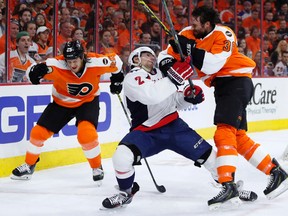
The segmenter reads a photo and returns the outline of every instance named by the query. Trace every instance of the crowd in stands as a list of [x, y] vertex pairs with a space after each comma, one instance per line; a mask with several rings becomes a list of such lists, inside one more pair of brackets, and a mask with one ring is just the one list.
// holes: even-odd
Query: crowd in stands
[[[25, 69], [32, 63], [41, 61], [56, 54], [61, 54], [64, 42], [79, 39], [87, 51], [95, 51], [99, 53], [108, 53], [115, 52], [120, 55], [124, 63], [123, 69], [127, 70], [127, 58], [131, 49], [148, 44], [156, 53], [167, 46], [167, 39], [159, 24], [146, 12], [144, 8], [135, 1], [131, 11], [131, 0], [58, 0], [57, 29], [54, 25], [54, 0], [20, 0], [10, 1], [10, 11], [8, 11], [4, 1], [0, 0], [0, 82], [25, 82]], [[221, 22], [235, 30], [238, 38], [238, 50], [254, 60], [256, 65], [253, 76], [288, 76], [287, 66], [288, 62], [287, 54], [288, 48], [288, 0], [197, 0], [166, 0], [176, 32], [189, 25], [189, 13], [196, 7], [204, 5], [216, 8], [220, 15]], [[9, 24], [9, 40], [10, 58], [8, 71], [6, 75], [5, 52], [7, 47], [5, 30], [7, 21]], [[162, 0], [145, 0], [147, 4], [160, 19], [161, 17], [160, 5]], [[97, 36], [97, 42], [94, 41], [95, 35], [95, 23], [98, 27]], [[10, 18], [6, 21], [6, 13], [10, 14]], [[57, 45], [55, 43], [55, 36]]]

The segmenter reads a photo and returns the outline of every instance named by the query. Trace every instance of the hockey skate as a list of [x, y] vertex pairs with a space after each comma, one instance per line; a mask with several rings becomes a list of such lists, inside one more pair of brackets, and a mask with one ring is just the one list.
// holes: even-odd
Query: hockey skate
[[268, 184], [265, 190], [263, 191], [266, 196], [269, 200], [272, 199], [273, 199], [278, 196], [284, 192], [288, 189], [288, 175], [281, 167], [275, 158], [273, 158], [272, 161], [272, 163], [276, 165], [271, 171], [270, 174], [270, 179]]
[[39, 157], [34, 165], [29, 165], [26, 163], [25, 163], [20, 166], [19, 166], [12, 171], [12, 175], [10, 177], [11, 179], [16, 180], [30, 180], [35, 169], [37, 162], [39, 162]]
[[228, 201], [234, 205], [232, 206], [239, 206], [241, 203], [241, 201], [239, 197], [239, 193], [236, 184], [232, 181], [230, 182], [226, 182], [222, 183], [222, 190], [214, 197], [210, 200], [208, 202], [209, 210], [216, 210], [220, 208], [222, 204], [227, 203]]
[[118, 194], [116, 194], [109, 198], [104, 199], [102, 203], [102, 205], [104, 208], [105, 209], [112, 209], [120, 207], [124, 207], [132, 202], [133, 196], [138, 192], [140, 188], [138, 184], [135, 182], [134, 181], [132, 189], [131, 194], [128, 193], [124, 191], [120, 191], [120, 193]]
[[97, 186], [101, 186], [102, 185], [102, 181], [104, 177], [104, 172], [102, 166], [98, 167], [100, 168], [93, 168], [92, 171], [93, 177], [93, 181], [95, 181], [97, 185]]
[[[239, 193], [239, 197], [241, 201], [248, 202], [252, 202], [256, 200], [257, 200], [258, 196], [254, 191], [246, 190], [243, 189], [244, 183], [242, 180], [238, 180], [236, 183], [237, 188]], [[214, 187], [218, 188], [222, 188], [222, 185], [215, 180], [216, 181], [211, 183]]]
[[241, 201], [249, 202], [253, 202], [253, 201], [257, 200], [258, 196], [254, 191], [244, 190], [243, 189], [244, 182], [242, 180], [238, 180], [240, 181], [237, 181], [236, 185], [239, 193], [239, 197]]

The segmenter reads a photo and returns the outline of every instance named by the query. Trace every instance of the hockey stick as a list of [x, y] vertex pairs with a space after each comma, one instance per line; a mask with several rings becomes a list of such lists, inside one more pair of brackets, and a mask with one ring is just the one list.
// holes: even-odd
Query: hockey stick
[[[165, 0], [162, 0], [163, 7], [164, 9], [168, 24], [169, 24], [170, 30], [171, 33], [174, 38], [175, 43], [177, 47], [182, 61], [184, 61], [184, 56], [180, 43], [178, 39], [178, 35], [176, 31], [175, 30], [170, 14], [168, 7]], [[191, 88], [193, 90], [194, 89], [194, 85], [191, 79], [189, 77], [188, 81]], [[192, 64], [192, 55], [191, 57], [191, 66]], [[192, 96], [194, 96], [193, 94], [194, 92], [192, 91]]]
[[[158, 185], [151, 170], [147, 160], [146, 158], [143, 158], [148, 169], [151, 177], [157, 190], [161, 193], [167, 192], [166, 191], [166, 189], [164, 185]], [[119, 94], [117, 94], [118, 98], [124, 112], [130, 126], [131, 126], [131, 122], [126, 109], [122, 100]]]
[[[176, 44], [180, 55], [181, 61], [184, 61], [184, 55], [180, 45], [176, 31], [175, 31], [173, 23], [166, 3], [165, 0], [162, 0], [162, 1], [167, 19], [171, 30], [168, 29], [165, 25], [155, 14], [143, 0], [137, 0], [138, 3], [143, 6], [143, 7], [151, 17], [155, 19], [158, 23], [164, 30], [166, 34], [174, 38]], [[188, 79], [189, 84], [192, 90], [193, 88], [194, 90], [194, 85], [191, 79]], [[192, 96], [194, 96], [193, 94], [193, 90], [192, 92]], [[192, 61], [191, 64], [192, 66]]]

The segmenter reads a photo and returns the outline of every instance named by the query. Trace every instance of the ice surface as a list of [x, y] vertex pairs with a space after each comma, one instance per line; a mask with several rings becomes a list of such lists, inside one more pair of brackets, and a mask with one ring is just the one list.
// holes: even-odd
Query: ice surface
[[[203, 168], [198, 168], [194, 166], [192, 162], [170, 151], [166, 151], [147, 159], [158, 184], [166, 186], [167, 192], [162, 194], [157, 191], [154, 185], [144, 162], [142, 166], [136, 166], [136, 180], [140, 186], [140, 190], [135, 196], [131, 204], [126, 207], [115, 210], [99, 210], [103, 199], [118, 192], [115, 188], [116, 182], [112, 166], [111, 159], [103, 159], [103, 165], [105, 172], [105, 178], [101, 187], [96, 187], [92, 179], [92, 172], [87, 163], [85, 163], [35, 172], [30, 181], [16, 181], [9, 178], [0, 178], [0, 216], [96, 216], [103, 215], [152, 216], [157, 215], [174, 216], [191, 215], [200, 216], [204, 215], [239, 216], [287, 215], [288, 209], [288, 191], [273, 200], [267, 200], [263, 193], [267, 183], [267, 177], [253, 167], [240, 156], [239, 159], [239, 166], [237, 170], [236, 179], [243, 179], [245, 189], [254, 190], [258, 195], [258, 200], [252, 203], [245, 203], [236, 209], [228, 209], [217, 211], [209, 211], [207, 205], [207, 201], [219, 193], [219, 189], [212, 186], [212, 179], [207, 171]], [[283, 130], [279, 131], [269, 131], [250, 134], [253, 139], [262, 144], [264, 150], [268, 152], [274, 157], [279, 158], [286, 147], [288, 143], [288, 130]], [[288, 161], [280, 161], [285, 168], [288, 167]]]

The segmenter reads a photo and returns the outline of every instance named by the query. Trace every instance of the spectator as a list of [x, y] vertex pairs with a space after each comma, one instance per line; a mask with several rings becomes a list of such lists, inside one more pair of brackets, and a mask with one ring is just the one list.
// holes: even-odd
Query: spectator
[[45, 26], [42, 26], [37, 29], [37, 39], [38, 53], [42, 60], [46, 60], [48, 48], [49, 48], [48, 41], [49, 36], [50, 32], [50, 29]]
[[265, 14], [265, 18], [263, 22], [263, 31], [266, 32], [270, 26], [275, 26], [276, 28], [277, 24], [274, 22], [273, 21], [273, 13], [269, 11]]
[[72, 32], [72, 40], [79, 40], [81, 43], [84, 49], [86, 48], [86, 44], [88, 43], [84, 40], [84, 30], [81, 28], [75, 28]]
[[34, 19], [37, 27], [38, 28], [40, 26], [46, 26], [46, 19], [44, 15], [40, 13], [36, 14], [36, 15]]
[[[134, 1], [134, 11], [133, 16], [136, 17], [137, 17], [139, 27], [141, 28], [142, 24], [146, 22], [147, 22], [147, 15], [143, 12], [145, 12], [145, 9], [136, 1]], [[143, 31], [142, 28], [141, 30]]]
[[[16, 38], [19, 31], [19, 22], [15, 19], [10, 19], [10, 48], [11, 50], [15, 50], [16, 48]], [[0, 39], [0, 54], [4, 53], [5, 51], [6, 38], [6, 34], [3, 34], [1, 38]]]
[[149, 45], [151, 42], [151, 36], [149, 32], [144, 32], [140, 34], [140, 39], [139, 43], [142, 44], [144, 44]]
[[282, 56], [284, 52], [288, 51], [288, 44], [286, 40], [280, 40], [277, 46], [277, 47], [274, 52], [271, 53], [271, 63], [272, 61], [273, 65], [275, 65], [280, 61], [282, 60]]
[[235, 8], [234, 3], [231, 2], [230, 7], [226, 9], [221, 11], [219, 15], [220, 17], [221, 22], [225, 25], [231, 28], [234, 28], [234, 18]]
[[[7, 81], [10, 82], [26, 82], [27, 80], [26, 75], [25, 77], [26, 69], [32, 64], [36, 62], [28, 55], [28, 50], [31, 43], [31, 39], [28, 32], [24, 31], [22, 31], [17, 34], [16, 41], [16, 50], [11, 51], [10, 54], [10, 65], [9, 65]], [[5, 76], [5, 53], [0, 54], [0, 74], [2, 74], [2, 76]]]
[[161, 27], [159, 23], [155, 21], [154, 21], [151, 26], [150, 30], [151, 38], [151, 42], [152, 44], [156, 44], [160, 45], [161, 39], [160, 40], [161, 36]]
[[61, 8], [60, 11], [61, 16], [60, 21], [60, 22], [69, 21], [70, 21], [70, 12], [68, 8], [64, 7], [65, 8]]
[[111, 20], [107, 20], [103, 22], [103, 30], [109, 30], [111, 34], [110, 45], [114, 46], [117, 41], [119, 36], [117, 30], [116, 32], [114, 24]]
[[252, 76], [254, 77], [261, 76], [261, 71], [264, 69], [263, 64], [261, 68], [261, 52], [260, 50], [256, 52], [253, 59], [256, 64], [256, 65], [252, 72]]
[[18, 19], [19, 17], [19, 12], [28, 7], [27, 4], [28, 3], [18, 3], [20, 4], [16, 4], [16, 5], [13, 9], [12, 16], [13, 18]]
[[130, 69], [129, 65], [128, 64], [128, 58], [130, 54], [130, 50], [129, 47], [124, 47], [120, 52], [120, 57], [123, 63], [122, 68], [122, 72], [123, 70], [124, 75], [128, 73]]
[[112, 16], [112, 22], [113, 20], [115, 30], [119, 33], [117, 34], [120, 35], [120, 33], [126, 29], [126, 26], [124, 22], [124, 13], [121, 11], [116, 11]]
[[256, 52], [260, 50], [260, 47], [261, 41], [259, 37], [259, 31], [258, 27], [254, 26], [251, 29], [251, 36], [248, 36], [246, 39], [247, 48], [252, 51], [252, 55], [253, 59], [254, 57], [256, 53]]
[[25, 8], [19, 12], [19, 31], [23, 31], [24, 29], [24, 25], [32, 20], [32, 13], [31, 9], [27, 8]]
[[249, 49], [248, 49], [246, 41], [243, 37], [242, 39], [239, 39], [238, 46], [242, 48], [243, 50], [243, 54], [252, 59], [252, 51]]
[[276, 29], [275, 26], [270, 26], [267, 30], [267, 36], [270, 43], [270, 46], [268, 50], [270, 55], [271, 55], [271, 54], [276, 48], [278, 44], [278, 38], [276, 33]]
[[72, 40], [71, 35], [72, 34], [71, 25], [69, 21], [65, 21], [61, 22], [59, 27], [60, 29], [59, 36], [58, 34], [57, 41], [57, 47], [60, 51], [61, 52], [63, 44], [65, 44], [67, 42]]
[[119, 8], [116, 10], [121, 11], [124, 13], [125, 11], [129, 11], [130, 9], [129, 10], [127, 0], [119, 0], [118, 2]]
[[287, 76], [288, 74], [288, 51], [284, 51], [282, 54], [281, 62], [280, 60], [275, 66], [273, 70], [275, 76], [279, 77], [280, 76]]
[[99, 46], [100, 50], [99, 53], [103, 54], [114, 53], [118, 53], [118, 52], [114, 47], [114, 46], [110, 44], [111, 39], [112, 35], [111, 37], [111, 32], [109, 30], [105, 30], [105, 29], [101, 31], [100, 32], [99, 34], [100, 38], [100, 42], [99, 40], [100, 48]]
[[177, 15], [176, 17], [176, 21], [174, 25], [175, 30], [178, 32], [179, 32], [185, 27], [188, 25], [188, 20], [185, 15]]
[[254, 9], [252, 11], [252, 15], [248, 17], [243, 20], [242, 24], [245, 29], [246, 33], [252, 35], [252, 34], [249, 30], [254, 26], [256, 26], [259, 30], [260, 28], [260, 22], [259, 15], [259, 11], [258, 11]]
[[238, 17], [239, 17], [243, 20], [248, 17], [252, 15], [252, 5], [250, 1], [245, 1], [243, 4], [243, 10], [238, 13]]
[[285, 19], [281, 20], [279, 20], [279, 28], [277, 30], [277, 35], [278, 39], [283, 40], [281, 39], [285, 39], [283, 38], [288, 35], [288, 32], [287, 23]]
[[30, 57], [37, 61], [41, 59], [38, 52], [38, 45], [36, 43], [36, 23], [33, 21], [29, 21], [31, 22], [26, 23], [23, 30], [28, 32], [31, 39], [31, 44], [28, 51]]
[[133, 29], [131, 33], [130, 28], [130, 20], [127, 24], [126, 22], [126, 29], [121, 33], [120, 34], [117, 43], [117, 47], [118, 51], [122, 50], [125, 47], [130, 45], [130, 35], [132, 32], [132, 46], [133, 46], [137, 43], [138, 43], [140, 39], [140, 35], [142, 32], [139, 27], [138, 25], [138, 21], [137, 20], [133, 20]]
[[264, 14], [268, 14], [266, 13], [271, 12], [274, 14], [275, 14], [275, 7], [273, 5], [271, 0], [266, 0], [264, 1], [263, 10]]
[[112, 20], [113, 15], [115, 12], [115, 8], [111, 6], [108, 6], [106, 9], [105, 13], [103, 14], [105, 14], [104, 17], [105, 15], [105, 20]]

